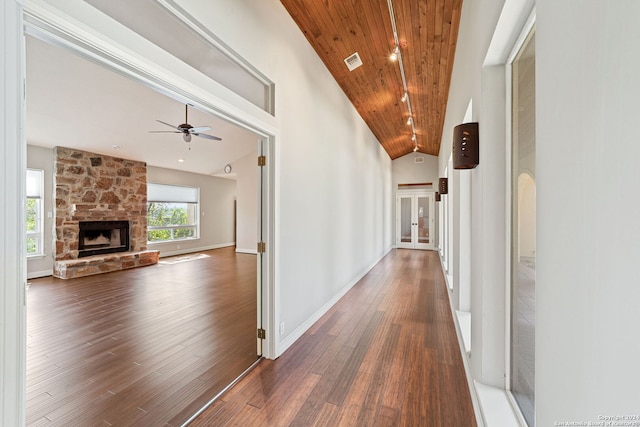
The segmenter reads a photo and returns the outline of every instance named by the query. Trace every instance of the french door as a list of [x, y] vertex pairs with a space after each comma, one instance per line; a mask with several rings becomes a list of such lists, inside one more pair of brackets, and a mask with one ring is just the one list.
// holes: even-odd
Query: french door
[[397, 194], [396, 227], [396, 248], [419, 249], [434, 249], [434, 193], [430, 192]]

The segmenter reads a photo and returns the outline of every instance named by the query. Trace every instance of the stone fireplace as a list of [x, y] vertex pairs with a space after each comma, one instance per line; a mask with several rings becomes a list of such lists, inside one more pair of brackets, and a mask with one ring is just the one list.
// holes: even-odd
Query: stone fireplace
[[146, 191], [146, 163], [56, 146], [54, 150], [55, 166], [55, 222], [54, 239], [55, 249], [54, 276], [61, 278], [79, 277], [157, 263], [159, 252], [147, 250]]

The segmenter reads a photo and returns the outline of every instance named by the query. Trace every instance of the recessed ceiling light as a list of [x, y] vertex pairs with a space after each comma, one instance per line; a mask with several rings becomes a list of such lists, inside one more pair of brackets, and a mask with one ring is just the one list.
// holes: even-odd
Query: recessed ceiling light
[[178, 161], [179, 163], [183, 163], [185, 160], [183, 158], [179, 158]]
[[119, 145], [114, 145], [116, 144], [112, 145], [112, 148], [116, 150], [120, 149], [122, 147]]

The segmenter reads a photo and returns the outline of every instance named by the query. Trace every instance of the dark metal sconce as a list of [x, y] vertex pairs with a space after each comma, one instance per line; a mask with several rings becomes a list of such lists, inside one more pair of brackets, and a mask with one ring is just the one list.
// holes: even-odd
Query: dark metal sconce
[[448, 194], [448, 178], [439, 178], [439, 192], [441, 195], [445, 195]]
[[479, 149], [478, 126], [478, 122], [472, 122], [459, 125], [454, 128], [452, 151], [453, 153], [453, 169], [471, 169], [476, 167], [479, 163]]

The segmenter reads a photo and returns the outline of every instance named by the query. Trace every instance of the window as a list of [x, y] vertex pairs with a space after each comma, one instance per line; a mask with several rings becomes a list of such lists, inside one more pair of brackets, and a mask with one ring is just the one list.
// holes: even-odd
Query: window
[[536, 150], [535, 127], [535, 30], [531, 30], [512, 62], [511, 71], [512, 96], [511, 115], [511, 252], [511, 310], [510, 389], [528, 425], [534, 426], [535, 400], [535, 295], [536, 273], [536, 169], [535, 156]]
[[26, 204], [26, 240], [27, 256], [39, 256], [43, 255], [43, 202], [43, 183], [44, 171], [38, 170], [28, 169], [26, 177], [26, 191], [27, 195]]
[[199, 188], [149, 183], [147, 195], [147, 227], [148, 233], [147, 242], [154, 243], [190, 239], [195, 239], [199, 237]]

